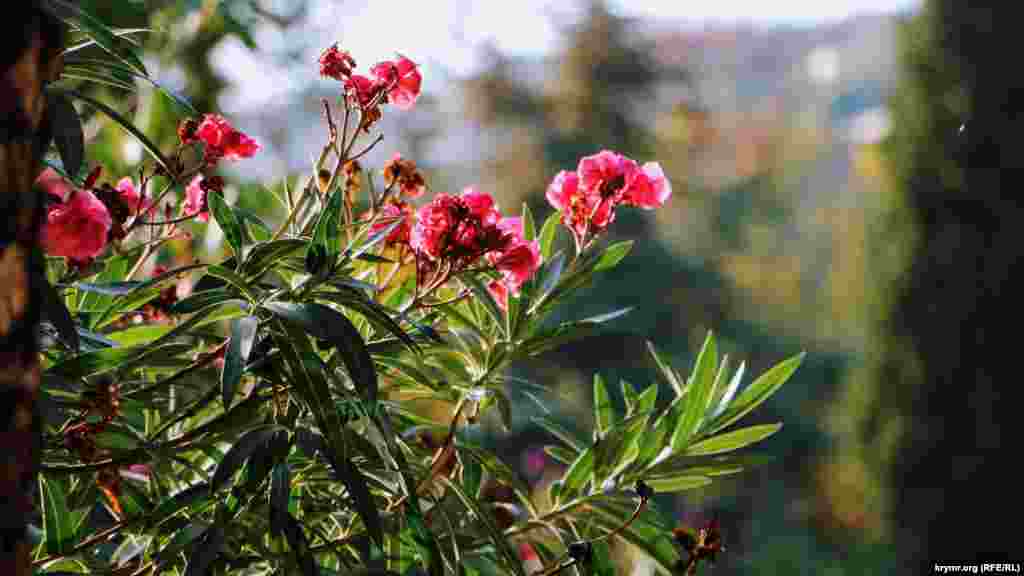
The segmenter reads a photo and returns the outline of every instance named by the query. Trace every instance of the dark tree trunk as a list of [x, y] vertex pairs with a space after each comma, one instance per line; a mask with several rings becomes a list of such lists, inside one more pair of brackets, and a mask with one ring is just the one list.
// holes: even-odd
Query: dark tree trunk
[[5, 221], [0, 238], [0, 454], [4, 455], [0, 469], [0, 574], [19, 576], [32, 574], [30, 546], [26, 538], [26, 525], [32, 513], [40, 437], [35, 405], [40, 379], [36, 334], [40, 313], [35, 295], [40, 292], [42, 262], [37, 247], [42, 207], [32, 185], [39, 171], [41, 154], [49, 141], [42, 88], [46, 82], [57, 77], [61, 61], [58, 54], [63, 42], [63, 27], [41, 12], [34, 1], [15, 10], [0, 27], [0, 63], [3, 67], [0, 82], [0, 200]]
[[1012, 11], [1015, 4], [940, 0], [928, 3], [921, 33], [907, 42], [926, 45], [927, 57], [909, 61], [908, 81], [923, 105], [896, 118], [917, 125], [915, 130], [903, 132], [905, 150], [897, 159], [908, 208], [917, 230], [916, 243], [889, 321], [889, 340], [879, 384], [881, 410], [895, 410], [902, 418], [904, 432], [891, 471], [896, 550], [912, 574], [930, 573], [933, 564], [1010, 561], [1024, 563], [1015, 525], [1020, 507], [1020, 479], [1014, 469], [1020, 450], [1017, 440], [1022, 426], [1020, 382], [1021, 364], [1017, 333], [1024, 287], [1024, 202], [1021, 190], [1024, 91], [1011, 46], [1018, 46], [1020, 32]]

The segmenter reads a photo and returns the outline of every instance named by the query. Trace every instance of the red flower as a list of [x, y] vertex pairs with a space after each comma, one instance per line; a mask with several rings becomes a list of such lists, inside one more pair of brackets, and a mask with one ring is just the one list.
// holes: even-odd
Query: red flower
[[204, 222], [209, 221], [209, 214], [206, 199], [206, 191], [202, 185], [204, 177], [201, 174], [197, 174], [186, 188], [186, 198], [182, 208], [183, 216], [191, 216], [196, 215], [198, 220]]
[[388, 91], [388, 102], [403, 110], [411, 109], [420, 94], [421, 88], [421, 76], [415, 63], [400, 54], [395, 61], [387, 61], [379, 63], [371, 69], [371, 73], [375, 78], [378, 85]]
[[479, 220], [480, 224], [488, 227], [496, 225], [501, 218], [500, 214], [497, 210], [493, 199], [490, 194], [480, 192], [473, 187], [467, 187], [463, 191], [460, 197], [468, 208], [471, 215]]
[[352, 56], [346, 51], [338, 49], [337, 44], [335, 44], [325, 50], [319, 58], [320, 70], [320, 75], [342, 81], [350, 76], [352, 71], [356, 64]]
[[206, 154], [208, 163], [214, 163], [221, 158], [232, 159], [247, 158], [252, 156], [261, 148], [255, 140], [233, 128], [222, 116], [214, 114], [206, 114], [195, 131], [195, 136], [206, 144]]
[[112, 219], [106, 207], [93, 193], [87, 190], [75, 190], [58, 178], [45, 172], [37, 182], [47, 189], [48, 193], [62, 198], [65, 193], [70, 191], [66, 201], [49, 205], [47, 209], [47, 219], [42, 231], [42, 246], [48, 254], [65, 257], [75, 261], [87, 261], [99, 255], [106, 246], [112, 223]]

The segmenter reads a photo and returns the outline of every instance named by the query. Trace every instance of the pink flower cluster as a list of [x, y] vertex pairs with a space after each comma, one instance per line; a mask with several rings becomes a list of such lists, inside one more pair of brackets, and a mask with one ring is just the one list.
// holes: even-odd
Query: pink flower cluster
[[505, 305], [509, 293], [518, 294], [521, 287], [538, 269], [541, 261], [539, 245], [536, 240], [528, 242], [524, 239], [521, 219], [517, 217], [502, 217], [490, 195], [468, 187], [459, 196], [441, 192], [414, 214], [406, 202], [389, 203], [382, 210], [387, 221], [374, 224], [374, 231], [382, 229], [398, 218], [404, 219], [389, 235], [385, 242], [391, 243], [408, 244], [416, 255], [421, 274], [444, 269], [445, 277], [464, 269], [483, 258], [501, 274], [501, 280], [491, 282], [489, 287], [500, 304]]
[[[47, 207], [47, 219], [42, 231], [42, 246], [48, 254], [65, 257], [78, 264], [86, 263], [100, 254], [112, 238], [119, 239], [125, 235], [122, 225], [131, 217], [151, 213], [156, 206], [129, 177], [121, 178], [113, 188], [108, 183], [94, 188], [100, 172], [98, 168], [93, 171], [82, 189], [75, 189], [53, 170], [48, 168], [36, 181], [47, 193], [60, 199]], [[261, 148], [253, 139], [232, 127], [223, 117], [215, 114], [206, 114], [200, 122], [190, 119], [183, 122], [178, 132], [184, 145], [202, 141], [205, 145], [205, 167], [210, 170], [220, 159], [232, 160], [250, 157]], [[185, 216], [197, 216], [200, 221], [207, 221], [206, 194], [209, 190], [221, 190], [224, 181], [219, 177], [197, 174], [186, 188], [186, 198], [182, 208]]]
[[395, 60], [384, 61], [372, 66], [369, 76], [352, 73], [357, 63], [349, 53], [334, 45], [324, 50], [319, 59], [321, 75], [343, 82], [346, 93], [350, 99], [364, 109], [373, 108], [374, 101], [390, 103], [403, 110], [408, 110], [414, 105], [420, 93], [422, 80], [416, 64], [400, 54]]
[[640, 165], [635, 161], [613, 151], [605, 150], [593, 155], [582, 158], [575, 172], [563, 171], [559, 172], [547, 189], [546, 196], [550, 204], [562, 213], [561, 221], [572, 233], [578, 249], [586, 245], [587, 241], [605, 230], [614, 220], [616, 206], [621, 204], [648, 209], [652, 209], [663, 205], [671, 194], [671, 186], [658, 163], [650, 162]]

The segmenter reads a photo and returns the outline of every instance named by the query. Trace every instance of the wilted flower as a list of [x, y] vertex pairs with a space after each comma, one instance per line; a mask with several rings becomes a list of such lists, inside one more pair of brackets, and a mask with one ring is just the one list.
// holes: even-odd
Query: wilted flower
[[387, 187], [398, 184], [400, 195], [410, 198], [416, 198], [422, 195], [426, 189], [425, 180], [412, 160], [403, 159], [397, 152], [389, 162], [385, 164], [382, 170]]
[[[411, 224], [414, 214], [412, 206], [404, 202], [399, 201], [385, 204], [381, 209], [381, 214], [379, 219], [371, 225], [370, 233], [375, 234], [393, 225], [396, 219], [400, 219], [400, 223], [388, 234], [384, 241], [386, 245], [401, 244], [408, 244], [410, 240]], [[368, 218], [370, 213], [366, 213], [363, 218]]]

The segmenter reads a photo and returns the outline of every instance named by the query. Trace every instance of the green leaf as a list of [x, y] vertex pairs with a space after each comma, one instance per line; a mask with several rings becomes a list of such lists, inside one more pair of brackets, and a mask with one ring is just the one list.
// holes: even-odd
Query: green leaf
[[49, 116], [55, 144], [58, 150], [64, 168], [69, 174], [77, 175], [81, 168], [84, 156], [84, 135], [81, 120], [75, 108], [65, 96], [59, 93], [47, 90], [47, 109], [46, 111]]
[[529, 207], [528, 203], [524, 202], [522, 212], [522, 227], [523, 239], [527, 242], [533, 241], [536, 237], [536, 229], [532, 213]]
[[505, 314], [497, 303], [494, 298], [481, 281], [474, 275], [469, 273], [459, 275], [460, 280], [466, 283], [473, 292], [475, 296], [475, 301], [482, 304], [497, 327], [504, 333], [506, 329]]
[[232, 320], [231, 327], [230, 343], [225, 354], [224, 365], [221, 377], [223, 407], [226, 411], [229, 407], [236, 391], [253, 345], [258, 326], [258, 320], [254, 315]]
[[65, 498], [65, 488], [54, 480], [48, 480], [41, 474], [39, 477], [40, 495], [42, 502], [42, 514], [46, 540], [46, 549], [49, 554], [63, 554], [67, 548], [70, 540], [73, 536], [74, 528]]
[[270, 501], [270, 521], [272, 534], [281, 534], [285, 529], [285, 516], [288, 512], [290, 499], [291, 487], [290, 469], [287, 463], [282, 462], [274, 466], [271, 476]]
[[738, 389], [745, 371], [745, 363], [741, 362], [737, 370], [733, 375], [727, 387], [723, 391], [719, 398], [717, 406], [710, 416], [711, 420], [718, 418], [730, 404]]
[[235, 299], [236, 295], [229, 292], [224, 288], [218, 288], [194, 293], [172, 305], [169, 312], [173, 315], [193, 313], [205, 308], [231, 300]]
[[620, 381], [620, 386], [628, 417], [636, 412], [636, 406], [639, 400], [639, 396], [636, 390], [632, 384], [622, 378]]
[[74, 352], [78, 353], [80, 349], [80, 340], [75, 322], [62, 297], [50, 283], [44, 279], [42, 282], [39, 306], [42, 318], [52, 323], [63, 343]]
[[280, 427], [273, 425], [251, 429], [243, 434], [228, 451], [216, 468], [210, 483], [210, 489], [211, 495], [219, 490], [222, 486], [245, 462], [257, 449], [265, 445], [273, 438]]
[[542, 256], [545, 261], [549, 259], [554, 250], [557, 228], [560, 222], [561, 212], [553, 212], [545, 221], [541, 229], [539, 242]]
[[220, 521], [209, 528], [204, 534], [202, 539], [195, 548], [189, 559], [187, 567], [185, 572], [185, 576], [205, 576], [208, 572], [213, 561], [220, 555], [224, 540], [224, 530]]
[[144, 288], [140, 288], [132, 291], [122, 296], [115, 298], [106, 309], [96, 316], [90, 327], [94, 330], [100, 330], [108, 325], [117, 319], [117, 314], [123, 312], [134, 311], [146, 304], [160, 295], [162, 289], [158, 286]]
[[683, 380], [670, 364], [662, 357], [651, 342], [647, 342], [647, 346], [649, 354], [655, 365], [667, 382], [671, 385], [677, 396], [682, 396], [685, 392], [685, 386]]
[[335, 346], [353, 381], [361, 391], [370, 408], [376, 406], [377, 400], [378, 379], [373, 361], [359, 332], [347, 317], [333, 309], [318, 303], [298, 304], [282, 302], [264, 303], [264, 307], [280, 317], [293, 323], [314, 337], [329, 341]]
[[673, 433], [671, 444], [673, 451], [681, 451], [695, 434], [707, 410], [713, 391], [718, 362], [717, 347], [713, 334], [709, 332], [698, 355], [688, 386], [689, 391], [685, 401], [685, 407]]
[[296, 238], [286, 238], [257, 244], [251, 247], [242, 268], [242, 275], [248, 277], [258, 276], [287, 256], [291, 255], [307, 245], [307, 241]]
[[121, 281], [119, 282], [111, 282], [100, 284], [84, 282], [78, 282], [73, 285], [77, 290], [87, 292], [100, 294], [108, 296], [119, 296], [129, 294], [144, 283], [137, 281]]
[[232, 209], [226, 202], [221, 194], [211, 190], [207, 195], [207, 201], [211, 212], [215, 220], [223, 232], [225, 238], [232, 250], [237, 262], [242, 262], [242, 254], [243, 238], [241, 226], [238, 218]]
[[47, 369], [46, 373], [68, 379], [86, 377], [108, 371], [140, 358], [151, 352], [151, 347], [147, 346], [127, 347], [108, 348], [82, 353], [65, 359]]
[[470, 496], [457, 484], [442, 475], [441, 479], [448, 488], [453, 491], [469, 512], [473, 514], [481, 521], [507, 569], [509, 569], [519, 576], [526, 576], [522, 564], [517, 555], [511, 548], [507, 540], [494, 523], [491, 514], [483, 511], [475, 499]]
[[595, 373], [593, 381], [593, 394], [595, 427], [594, 432], [595, 435], [594, 440], [603, 438], [614, 422], [614, 408], [603, 379], [599, 374]]
[[252, 293], [245, 279], [229, 269], [219, 265], [212, 265], [207, 268], [208, 275], [222, 279], [237, 289], [249, 302], [254, 302], [256, 299]]
[[759, 377], [733, 401], [729, 408], [710, 424], [706, 433], [710, 435], [728, 426], [750, 412], [777, 391], [792, 375], [802, 362], [806, 354], [804, 351], [775, 365]]
[[392, 318], [387, 308], [367, 298], [361, 294], [330, 293], [317, 295], [322, 299], [331, 301], [361, 314], [376, 327], [395, 336], [411, 351], [417, 353], [421, 351], [415, 340], [404, 331], [399, 323]]
[[521, 357], [531, 357], [556, 348], [570, 342], [595, 334], [602, 324], [618, 318], [630, 312], [633, 308], [625, 308], [613, 312], [577, 321], [565, 322], [553, 328], [544, 331], [524, 341], [517, 349], [517, 354]]
[[538, 417], [536, 416], [531, 419], [554, 436], [569, 446], [573, 450], [575, 454], [579, 454], [584, 448], [582, 443], [572, 434], [564, 428], [552, 420], [546, 417]]
[[633, 239], [614, 244], [605, 249], [595, 265], [592, 271], [597, 272], [615, 267], [630, 251], [634, 243]]
[[644, 480], [651, 488], [660, 493], [667, 493], [676, 492], [698, 488], [711, 484], [711, 479], [704, 476], [693, 476], [682, 475], [675, 476], [652, 478], [648, 478]]
[[198, 500], [204, 499], [210, 492], [209, 485], [205, 482], [199, 482], [199, 483], [189, 486], [164, 499], [160, 504], [153, 509], [147, 520], [147, 524], [152, 527], [158, 525], [171, 516], [185, 510]]
[[687, 447], [686, 454], [691, 456], [716, 454], [733, 451], [762, 440], [774, 434], [782, 427], [782, 423], [775, 424], [757, 425], [710, 437]]
[[594, 448], [591, 446], [584, 450], [575, 460], [563, 476], [563, 488], [560, 495], [559, 502], [570, 498], [584, 487], [588, 479], [591, 477], [594, 470], [595, 458]]
[[145, 75], [147, 74], [144, 64], [134, 52], [123, 44], [111, 29], [101, 21], [73, 3], [65, 0], [45, 0], [40, 6], [54, 16], [74, 25], [87, 35], [98, 45], [106, 51]]
[[313, 230], [313, 243], [323, 246], [329, 256], [335, 256], [341, 252], [341, 221], [342, 203], [344, 191], [340, 188], [335, 188], [330, 195]]
[[567, 466], [571, 465], [574, 461], [576, 457], [576, 453], [561, 446], [553, 445], [548, 445], [544, 447], [544, 452], [561, 463]]
[[135, 127], [133, 123], [125, 118], [119, 113], [108, 106], [76, 90], [70, 89], [61, 89], [61, 91], [77, 99], [87, 103], [93, 107], [101, 111], [117, 123], [123, 129], [128, 132], [138, 140], [144, 148], [161, 166], [168, 174], [175, 174], [170, 163], [155, 144], [151, 141], [139, 130]]
[[316, 576], [319, 572], [315, 559], [309, 545], [301, 524], [292, 514], [288, 513], [284, 516], [285, 524], [285, 535], [294, 554], [297, 562], [301, 568], [304, 576]]

